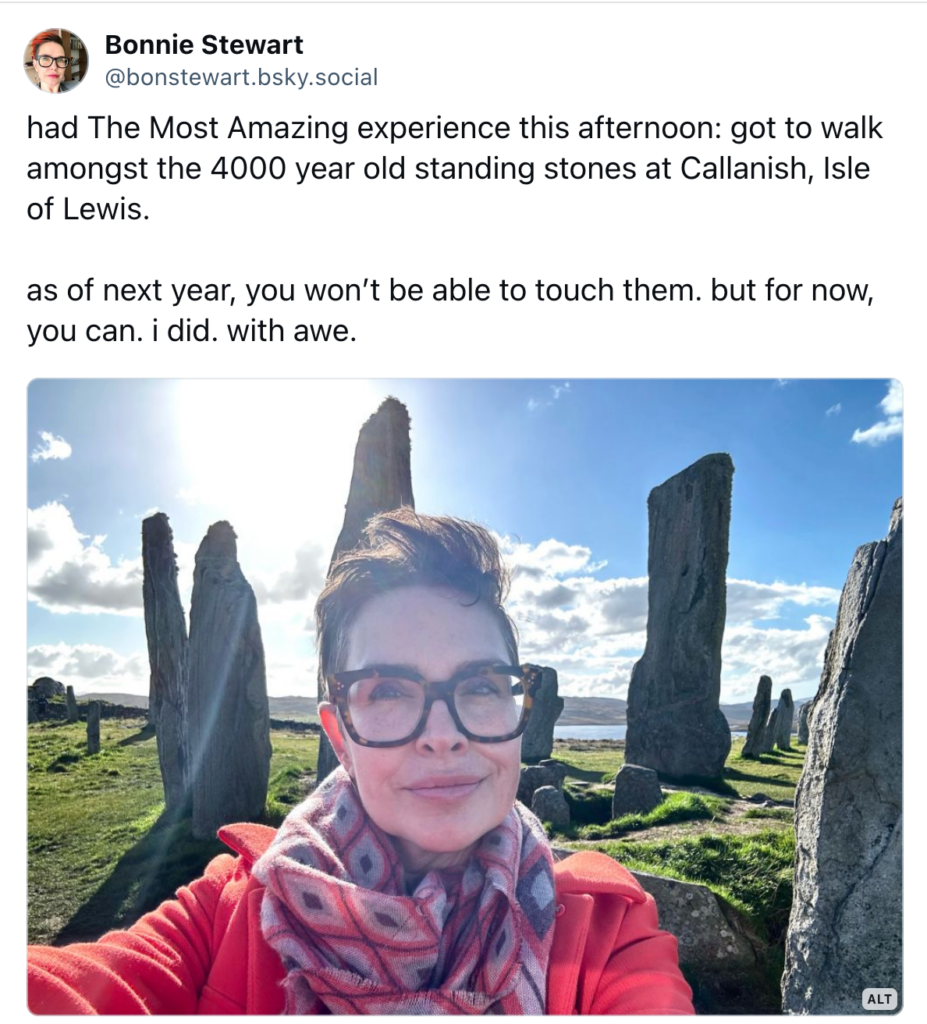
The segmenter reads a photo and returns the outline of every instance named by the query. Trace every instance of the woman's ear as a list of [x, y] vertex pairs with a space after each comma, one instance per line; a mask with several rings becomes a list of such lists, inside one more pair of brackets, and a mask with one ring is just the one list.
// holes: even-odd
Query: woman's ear
[[350, 750], [342, 732], [335, 705], [329, 702], [320, 702], [318, 706], [318, 712], [322, 726], [337, 757], [345, 769], [353, 776]]

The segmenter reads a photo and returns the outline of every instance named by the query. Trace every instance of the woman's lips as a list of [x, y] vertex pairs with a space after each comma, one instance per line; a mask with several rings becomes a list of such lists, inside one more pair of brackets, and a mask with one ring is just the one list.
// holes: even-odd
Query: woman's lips
[[447, 778], [434, 778], [418, 781], [406, 787], [408, 791], [415, 796], [426, 800], [437, 801], [450, 801], [465, 798], [476, 792], [483, 779], [471, 777], [449, 777]]

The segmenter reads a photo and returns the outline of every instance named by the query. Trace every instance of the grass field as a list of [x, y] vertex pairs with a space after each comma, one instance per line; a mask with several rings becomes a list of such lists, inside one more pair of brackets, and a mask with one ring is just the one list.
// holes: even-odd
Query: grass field
[[[29, 725], [29, 941], [55, 944], [96, 938], [111, 928], [126, 926], [201, 873], [209, 859], [226, 849], [220, 842], [193, 839], [187, 823], [165, 818], [155, 739], [142, 719], [102, 722], [100, 754], [87, 756], [85, 726], [51, 722]], [[789, 806], [762, 807], [744, 802], [759, 792], [778, 802], [793, 800], [804, 754], [803, 748], [747, 761], [741, 759], [742, 739], [735, 743], [720, 779], [667, 780], [673, 790], [655, 811], [610, 821], [610, 795], [606, 786], [624, 763], [622, 742], [557, 742], [553, 756], [567, 766], [566, 790], [574, 812], [570, 829], [550, 834], [555, 846], [599, 849], [636, 869], [706, 884], [750, 917], [757, 931], [777, 948], [781, 945], [789, 911], [794, 840]], [[311, 788], [318, 751], [318, 736], [274, 730], [269, 792], [263, 820], [275, 826]], [[773, 956], [767, 990], [752, 1009], [774, 1013], [775, 971], [782, 968]]]

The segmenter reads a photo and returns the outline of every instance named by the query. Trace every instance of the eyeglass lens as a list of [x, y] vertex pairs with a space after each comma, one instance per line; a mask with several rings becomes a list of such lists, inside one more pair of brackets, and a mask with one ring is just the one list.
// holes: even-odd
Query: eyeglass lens
[[60, 57], [54, 58], [48, 55], [40, 55], [37, 60], [41, 67], [50, 67], [53, 62], [56, 63], [59, 68], [66, 68], [69, 63], [69, 58], [65, 57]]
[[[412, 734], [420, 723], [426, 699], [426, 689], [420, 682], [396, 676], [373, 676], [354, 682], [349, 688], [347, 698], [352, 722], [359, 735], [367, 740], [383, 742], [400, 740]], [[503, 736], [518, 729], [524, 706], [524, 690], [520, 675], [494, 673], [475, 675], [459, 682], [453, 692], [453, 702], [460, 720], [468, 731], [478, 736]]]

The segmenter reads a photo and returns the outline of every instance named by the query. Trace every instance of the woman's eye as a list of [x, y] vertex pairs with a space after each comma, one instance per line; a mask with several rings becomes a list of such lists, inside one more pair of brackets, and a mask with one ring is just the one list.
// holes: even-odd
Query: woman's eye
[[503, 693], [502, 684], [498, 681], [486, 676], [477, 676], [463, 682], [460, 686], [458, 692], [466, 696], [498, 696]]
[[403, 680], [383, 679], [377, 681], [368, 694], [368, 699], [372, 701], [383, 700], [395, 700], [414, 697], [413, 689], [416, 684]]

